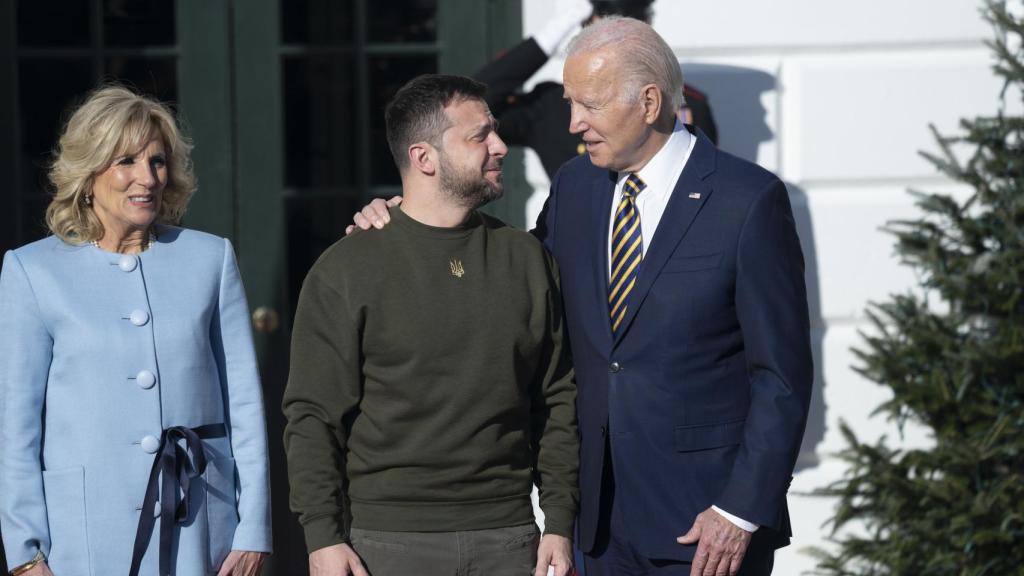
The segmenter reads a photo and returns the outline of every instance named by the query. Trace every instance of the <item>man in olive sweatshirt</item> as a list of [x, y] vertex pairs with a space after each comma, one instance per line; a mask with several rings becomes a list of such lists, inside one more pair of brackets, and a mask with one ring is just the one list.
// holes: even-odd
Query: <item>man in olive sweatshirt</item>
[[[502, 193], [501, 163], [507, 151], [484, 100], [485, 86], [468, 78], [428, 74], [412, 80], [398, 92], [386, 110], [388, 142], [402, 176], [404, 203], [390, 212], [392, 226], [353, 234], [329, 248], [311, 269], [303, 285], [293, 329], [290, 377], [283, 401], [292, 508], [304, 528], [313, 576], [363, 575], [383, 576], [479, 573], [491, 576], [533, 573], [543, 576], [551, 566], [559, 576], [572, 571], [571, 534], [577, 507], [578, 443], [574, 403], [575, 393], [555, 264], [537, 240], [476, 210]], [[538, 484], [546, 532], [541, 539], [534, 522], [530, 490]]]

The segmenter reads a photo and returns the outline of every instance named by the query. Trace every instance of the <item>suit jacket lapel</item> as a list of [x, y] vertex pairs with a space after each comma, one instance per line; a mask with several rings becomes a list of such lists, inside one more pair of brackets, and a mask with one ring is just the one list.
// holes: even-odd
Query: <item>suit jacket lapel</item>
[[701, 132], [695, 134], [697, 141], [686, 165], [678, 180], [652, 239], [648, 252], [644, 255], [636, 285], [628, 297], [626, 314], [612, 346], [617, 345], [628, 329], [665, 264], [689, 228], [692, 222], [713, 191], [708, 177], [714, 170], [716, 148]]
[[591, 203], [591, 228], [592, 234], [586, 237], [591, 238], [596, 236], [599, 240], [591, 245], [593, 284], [596, 290], [595, 297], [598, 304], [594, 309], [599, 311], [601, 316], [598, 326], [601, 326], [600, 343], [602, 349], [610, 349], [612, 338], [610, 315], [608, 307], [608, 246], [609, 222], [617, 174], [613, 172], [603, 172], [601, 176], [595, 178], [592, 189], [597, 192], [595, 201]]

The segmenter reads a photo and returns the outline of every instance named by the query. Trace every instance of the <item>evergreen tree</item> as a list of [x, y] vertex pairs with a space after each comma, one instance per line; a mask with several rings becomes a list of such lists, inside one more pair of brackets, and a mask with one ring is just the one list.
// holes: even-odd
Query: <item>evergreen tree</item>
[[832, 524], [835, 550], [817, 550], [819, 575], [995, 576], [1024, 575], [1024, 118], [1007, 109], [1009, 103], [1019, 104], [1024, 87], [1024, 23], [1019, 15], [1009, 14], [1003, 2], [987, 1], [982, 11], [997, 33], [989, 44], [995, 56], [994, 72], [1005, 81], [997, 114], [960, 122], [960, 135], [943, 137], [933, 128], [940, 153], [923, 155], [943, 174], [972, 188], [969, 197], [960, 201], [950, 195], [914, 193], [923, 216], [917, 220], [890, 222], [886, 229], [897, 238], [897, 251], [903, 262], [916, 270], [921, 289], [869, 307], [868, 316], [874, 327], [857, 353], [859, 373], [892, 390], [893, 397], [877, 409], [901, 426], [909, 422], [924, 426], [934, 439], [934, 448], [894, 450], [884, 439], [874, 444], [861, 443], [844, 423], [841, 430], [849, 445], [840, 455], [850, 466], [843, 479], [816, 493], [839, 498]]

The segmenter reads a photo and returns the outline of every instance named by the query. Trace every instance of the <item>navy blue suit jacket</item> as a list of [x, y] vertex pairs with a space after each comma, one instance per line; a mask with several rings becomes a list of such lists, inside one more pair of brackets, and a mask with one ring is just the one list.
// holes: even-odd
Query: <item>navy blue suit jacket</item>
[[560, 267], [568, 330], [578, 382], [579, 431], [581, 435], [579, 545], [585, 552], [594, 547], [607, 436], [610, 444], [616, 488], [614, 497], [623, 511], [630, 541], [648, 558], [691, 560], [696, 546], [681, 546], [674, 540], [688, 530], [698, 514], [713, 504], [762, 527], [754, 537], [775, 548], [787, 544], [790, 534], [786, 495], [804, 430], [811, 391], [812, 367], [803, 262], [786, 188], [778, 178], [758, 166], [718, 150], [702, 132], [692, 129], [698, 138], [645, 256], [618, 337], [612, 338], [607, 301], [607, 250], [609, 218], [616, 174], [592, 165], [585, 155], [561, 167], [534, 232], [555, 256]]

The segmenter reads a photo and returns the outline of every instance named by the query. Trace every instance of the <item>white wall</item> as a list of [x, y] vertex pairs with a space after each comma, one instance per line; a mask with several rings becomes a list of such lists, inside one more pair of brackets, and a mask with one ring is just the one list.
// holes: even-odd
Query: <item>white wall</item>
[[[850, 349], [862, 343], [858, 331], [867, 328], [864, 311], [868, 302], [910, 287], [914, 275], [894, 258], [892, 239], [878, 230], [886, 221], [917, 214], [906, 189], [958, 191], [917, 154], [918, 150], [936, 151], [928, 124], [948, 133], [954, 130], [960, 117], [995, 112], [1000, 84], [990, 70], [991, 58], [983, 42], [992, 32], [980, 15], [980, 0], [863, 0], [859, 2], [823, 2], [819, 0], [716, 0], [712, 2], [657, 0], [653, 25], [678, 53], [686, 80], [707, 92], [719, 127], [721, 147], [775, 171], [789, 186], [807, 263], [817, 370], [812, 416], [789, 502], [795, 531], [793, 545], [777, 553], [775, 574], [790, 576], [813, 568], [813, 560], [800, 549], [823, 545], [828, 532], [821, 526], [832, 514], [832, 501], [800, 495], [841, 477], [845, 467], [830, 455], [844, 446], [836, 425], [842, 418], [864, 439], [899, 435], [881, 418], [868, 415], [886, 396], [885, 389], [861, 378], [850, 367], [856, 361]], [[555, 4], [550, 0], [523, 0], [526, 35], [538, 29], [552, 14]], [[547, 180], [535, 157], [528, 157], [528, 177], [538, 191], [528, 207], [527, 222], [532, 222], [546, 193]], [[561, 60], [554, 58], [532, 81], [560, 78]], [[910, 430], [905, 442], [916, 445], [929, 441], [922, 430]]]

